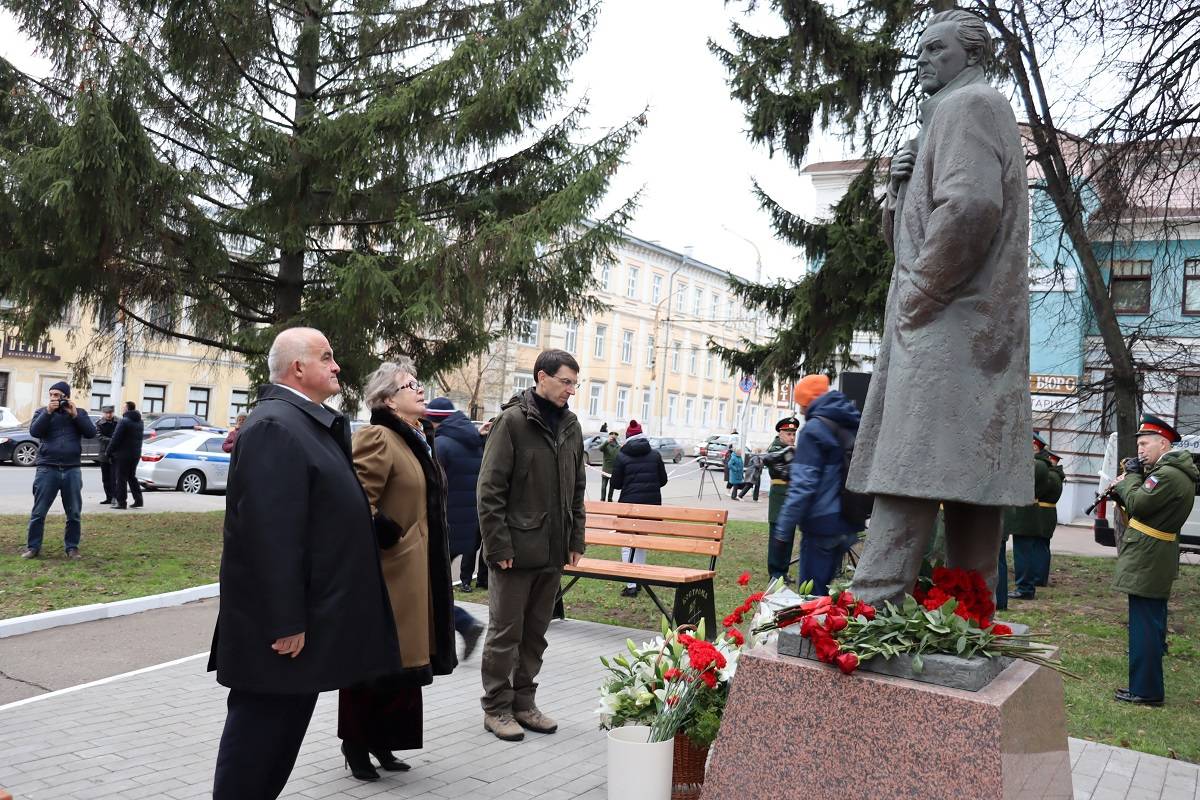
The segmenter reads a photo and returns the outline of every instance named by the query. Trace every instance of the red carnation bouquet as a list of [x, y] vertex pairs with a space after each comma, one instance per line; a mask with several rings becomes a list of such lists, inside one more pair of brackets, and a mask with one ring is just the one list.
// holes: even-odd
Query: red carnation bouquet
[[1015, 636], [1009, 626], [992, 622], [995, 604], [982, 576], [978, 572], [938, 567], [929, 578], [921, 579], [899, 608], [889, 602], [882, 611], [856, 599], [850, 591], [838, 591], [826, 596], [814, 597], [774, 613], [773, 617], [753, 630], [758, 634], [799, 624], [800, 635], [810, 641], [818, 660], [836, 666], [848, 675], [864, 661], [880, 656], [887, 660], [902, 655], [911, 655], [916, 672], [922, 669], [922, 656], [931, 653], [947, 654], [970, 658], [975, 656], [1020, 658], [1077, 677], [1065, 670], [1059, 660], [1047, 657], [1045, 647], [1032, 641], [1030, 634]]

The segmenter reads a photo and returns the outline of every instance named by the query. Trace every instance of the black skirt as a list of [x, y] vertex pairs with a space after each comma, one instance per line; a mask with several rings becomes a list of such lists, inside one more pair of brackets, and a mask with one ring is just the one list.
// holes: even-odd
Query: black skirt
[[377, 683], [369, 686], [362, 685], [339, 690], [338, 737], [342, 740], [373, 749], [400, 750], [420, 749], [423, 745], [423, 704], [421, 687], [383, 686]]

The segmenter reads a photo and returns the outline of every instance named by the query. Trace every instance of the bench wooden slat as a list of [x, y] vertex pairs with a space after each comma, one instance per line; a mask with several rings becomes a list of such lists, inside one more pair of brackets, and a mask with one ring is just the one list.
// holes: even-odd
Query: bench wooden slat
[[634, 517], [661, 520], [673, 520], [725, 524], [728, 517], [728, 511], [721, 509], [689, 508], [683, 507], [622, 503], [585, 500], [585, 511], [589, 514], [611, 514], [623, 517]]
[[630, 532], [719, 540], [723, 538], [724, 529], [721, 525], [634, 518], [626, 518], [608, 514], [598, 514], [588, 513], [586, 526], [599, 529], [607, 529]]
[[697, 539], [687, 539], [645, 535], [608, 530], [588, 528], [585, 532], [585, 542], [589, 545], [631, 547], [653, 551], [685, 553], [714, 556], [720, 555], [721, 542]]
[[712, 579], [715, 575], [714, 571], [651, 564], [641, 565], [583, 557], [575, 567], [567, 566], [564, 571], [567, 575], [579, 575], [585, 577], [595, 577], [600, 576], [633, 580], [641, 578], [677, 583], [691, 583]]

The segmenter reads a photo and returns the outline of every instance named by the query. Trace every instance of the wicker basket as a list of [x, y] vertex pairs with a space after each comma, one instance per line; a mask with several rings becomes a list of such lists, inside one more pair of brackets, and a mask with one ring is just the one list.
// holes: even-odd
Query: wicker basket
[[684, 733], [677, 733], [674, 740], [672, 790], [671, 800], [699, 800], [704, 781], [706, 763], [710, 747], [697, 747]]

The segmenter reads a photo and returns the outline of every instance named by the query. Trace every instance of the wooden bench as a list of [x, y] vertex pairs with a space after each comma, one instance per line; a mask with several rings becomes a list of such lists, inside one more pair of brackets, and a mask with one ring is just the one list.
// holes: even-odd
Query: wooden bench
[[[650, 564], [642, 565], [601, 558], [583, 557], [576, 567], [567, 566], [564, 571], [572, 579], [560, 590], [556, 610], [560, 618], [564, 616], [563, 597], [582, 577], [636, 584], [644, 589], [672, 625], [705, 623], [706, 636], [712, 637], [717, 631], [713, 582], [718, 557], [721, 552], [728, 512], [724, 510], [607, 502], [587, 500], [585, 505], [586, 519], [585, 543], [589, 546], [631, 547], [653, 552], [685, 553], [708, 558], [708, 569]], [[675, 590], [673, 608], [669, 612], [653, 587], [667, 587]]]

